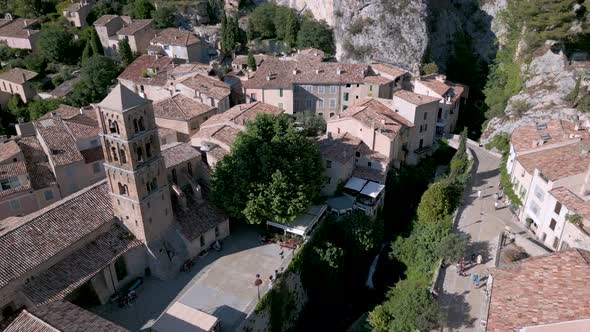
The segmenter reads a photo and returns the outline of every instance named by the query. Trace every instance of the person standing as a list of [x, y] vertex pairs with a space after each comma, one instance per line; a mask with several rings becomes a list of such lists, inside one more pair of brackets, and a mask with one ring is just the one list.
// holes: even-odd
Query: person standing
[[477, 195], [479, 200], [480, 197], [481, 199], [481, 190], [478, 190]]
[[480, 253], [477, 257], [477, 263], [478, 265], [482, 263], [482, 256]]
[[474, 273], [472, 277], [473, 282], [476, 287], [480, 286], [479, 285], [479, 277], [477, 273]]

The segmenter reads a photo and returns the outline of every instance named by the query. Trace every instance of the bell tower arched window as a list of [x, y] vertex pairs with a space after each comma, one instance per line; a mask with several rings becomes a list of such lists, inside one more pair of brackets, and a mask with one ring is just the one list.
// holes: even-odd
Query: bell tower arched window
[[145, 147], [146, 153], [146, 157], [147, 159], [151, 158], [152, 154], [151, 148], [151, 144], [152, 143], [148, 142]]
[[190, 161], [187, 164], [187, 171], [190, 176], [193, 176], [192, 165]]
[[119, 151], [120, 155], [121, 163], [125, 164], [127, 163], [126, 154], [124, 149], [120, 149]]
[[143, 150], [141, 146], [137, 146], [136, 148], [137, 158], [138, 162], [142, 162], [144, 161]]
[[111, 154], [112, 158], [114, 161], [118, 161], [117, 151], [116, 147], [112, 147], [111, 150]]
[[120, 196], [121, 195], [126, 195], [128, 194], [127, 185], [122, 185], [119, 181], [118, 186]]
[[139, 131], [138, 122], [138, 120], [136, 119], [133, 120], [134, 129], [136, 133]]
[[144, 120], [143, 117], [140, 117], [139, 120], [139, 124], [138, 122], [139, 128], [140, 132], [141, 131], [145, 130]]

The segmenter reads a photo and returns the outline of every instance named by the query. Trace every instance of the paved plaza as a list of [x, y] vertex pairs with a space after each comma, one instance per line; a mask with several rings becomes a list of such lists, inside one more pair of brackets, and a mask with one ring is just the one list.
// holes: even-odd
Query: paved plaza
[[[474, 165], [476, 172], [472, 180], [472, 189], [466, 191], [463, 205], [460, 209], [455, 231], [466, 234], [470, 237], [465, 259], [470, 259], [471, 254], [482, 255], [483, 260], [481, 265], [466, 263], [466, 276], [459, 276], [456, 265], [452, 265], [441, 271], [442, 285], [442, 290], [439, 301], [446, 319], [444, 331], [484, 331], [480, 320], [485, 317], [485, 287], [487, 268], [494, 266], [493, 254], [496, 250], [498, 236], [508, 225], [513, 231], [521, 232], [523, 227], [512, 222], [513, 216], [508, 207], [502, 207], [496, 211], [494, 205], [495, 199], [494, 194], [498, 192], [498, 185], [500, 180], [499, 171], [500, 158], [477, 146], [472, 144], [468, 146], [474, 153]], [[475, 287], [471, 278], [473, 273], [477, 273], [482, 281], [479, 287]], [[481, 198], [478, 198], [478, 191], [481, 191]]]
[[98, 307], [92, 311], [133, 331], [146, 330], [173, 301], [179, 301], [187, 305], [218, 317], [221, 321], [221, 326], [224, 331], [233, 331], [254, 307], [257, 301], [258, 291], [254, 283], [256, 274], [260, 274], [264, 282], [260, 288], [261, 296], [268, 290], [268, 278], [276, 270], [286, 266], [291, 258], [291, 253], [285, 249], [283, 259], [279, 253], [283, 250], [276, 244], [261, 244], [256, 229], [242, 227], [233, 230], [230, 236], [225, 240], [222, 252], [210, 251], [206, 257], [197, 258], [191, 272], [180, 273], [174, 280], [161, 281], [155, 278], [146, 278], [146, 283], [139, 288], [138, 299], [131, 307], [120, 308], [115, 304], [109, 304]]

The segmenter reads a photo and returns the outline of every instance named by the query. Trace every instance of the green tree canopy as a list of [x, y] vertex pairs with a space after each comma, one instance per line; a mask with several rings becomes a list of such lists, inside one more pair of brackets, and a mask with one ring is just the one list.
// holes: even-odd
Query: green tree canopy
[[430, 75], [436, 73], [438, 73], [439, 69], [435, 62], [431, 62], [429, 63], [427, 63], [422, 66], [422, 73], [425, 75]]
[[118, 51], [121, 62], [124, 67], [126, 67], [131, 63], [134, 61], [134, 56], [128, 41], [125, 39], [123, 39], [118, 42]]
[[62, 101], [61, 99], [55, 99], [51, 98], [47, 99], [34, 100], [28, 103], [27, 106], [28, 111], [30, 120], [36, 120], [45, 114], [49, 112], [53, 111], [58, 108]]
[[363, 256], [377, 249], [381, 240], [382, 234], [382, 220], [372, 220], [363, 212], [357, 211], [352, 214], [343, 218], [337, 223], [343, 231], [343, 237], [347, 244], [347, 248], [352, 248], [352, 254], [356, 256]]
[[48, 26], [41, 30], [39, 35], [38, 46], [40, 52], [44, 58], [51, 62], [58, 63], [70, 63], [72, 60], [72, 52], [74, 51], [73, 42], [73, 36], [63, 29], [56, 26]]
[[160, 29], [169, 28], [175, 26], [175, 10], [171, 6], [165, 5], [160, 5], [158, 9], [154, 10], [152, 13], [152, 17], [154, 21], [155, 28]]
[[95, 55], [84, 62], [81, 69], [80, 80], [76, 85], [68, 102], [79, 107], [85, 106], [91, 103], [100, 101], [107, 95], [109, 87], [112, 84], [120, 70], [119, 66], [111, 59], [105, 56]]
[[439, 326], [442, 322], [442, 315], [437, 303], [433, 301], [429, 291], [421, 284], [412, 280], [401, 280], [387, 294], [387, 300], [382, 304], [377, 306], [368, 316], [368, 321], [374, 332], [405, 331], [430, 331]]
[[147, 19], [151, 18], [152, 10], [153, 12], [155, 8], [150, 0], [134, 0], [127, 5], [131, 7], [130, 12], [131, 16], [135, 19]]
[[449, 186], [441, 181], [439, 181], [430, 185], [430, 186], [424, 193], [418, 206], [417, 213], [417, 221], [420, 223], [432, 223], [444, 221], [446, 219], [452, 214], [454, 207]]
[[246, 220], [251, 223], [260, 223], [269, 220], [280, 222], [290, 222], [303, 212], [317, 197], [324, 182], [323, 169], [317, 145], [298, 132], [290, 122], [288, 116], [274, 116], [261, 114], [253, 121], [248, 122], [245, 131], [239, 134], [233, 145], [231, 153], [218, 162], [213, 172], [211, 182], [211, 198], [215, 204], [226, 211], [230, 216]]
[[325, 119], [321, 116], [316, 115], [313, 111], [305, 111], [303, 112], [298, 112], [294, 115], [296, 124], [304, 129], [304, 132], [307, 136], [314, 137], [325, 132], [326, 130], [326, 123]]
[[264, 39], [273, 38], [277, 36], [275, 29], [275, 23], [274, 18], [276, 13], [277, 5], [270, 3], [266, 3], [256, 7], [254, 11], [250, 14], [249, 19], [249, 26], [254, 36], [258, 36]]
[[456, 233], [452, 233], [443, 238], [438, 247], [437, 256], [444, 259], [448, 262], [457, 262], [463, 257], [464, 257], [468, 242], [468, 235]]
[[33, 53], [23, 58], [24, 59], [24, 63], [27, 69], [39, 73], [44, 73], [47, 67], [47, 61], [42, 54], [38, 53]]
[[224, 12], [222, 17], [221, 30], [221, 43], [222, 51], [227, 54], [232, 54], [237, 47], [240, 37], [240, 33], [238, 21], [238, 18], [234, 16], [226, 16]]
[[250, 70], [255, 71], [257, 70], [256, 60], [251, 50], [249, 50], [248, 55], [248, 66]]
[[317, 48], [329, 54], [335, 54], [335, 46], [333, 32], [332, 30], [325, 21], [317, 21], [310, 17], [304, 16], [301, 22], [301, 25], [297, 35], [297, 44], [299, 48]]

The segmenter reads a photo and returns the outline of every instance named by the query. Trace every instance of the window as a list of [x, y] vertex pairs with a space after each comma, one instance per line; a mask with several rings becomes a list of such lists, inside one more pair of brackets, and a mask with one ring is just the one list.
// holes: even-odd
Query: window
[[437, 118], [440, 119], [442, 118], [442, 108], [439, 108]]
[[423, 130], [423, 125], [420, 125], [419, 130], [420, 134]]
[[423, 139], [420, 139], [419, 144], [419, 145], [420, 150], [423, 146]]
[[559, 240], [557, 237], [555, 237], [553, 243], [553, 245], [552, 245], [554, 249], [557, 249], [558, 248]]
[[188, 162], [187, 165], [187, 171], [190, 176], [194, 176], [193, 175], [192, 165], [191, 162]]
[[337, 91], [336, 86], [330, 86], [330, 93], [332, 94], [336, 94]]
[[114, 266], [115, 268], [115, 273], [117, 277], [117, 281], [121, 281], [126, 278], [128, 274], [126, 264], [124, 257], [125, 256], [120, 256], [115, 262]]
[[542, 189], [538, 186], [535, 186], [534, 192], [536, 197], [538, 198], [540, 202], [543, 202], [544, 197], [544, 193]]
[[200, 245], [201, 247], [205, 246], [205, 240], [203, 235], [201, 235], [200, 238]]
[[330, 184], [331, 182], [331, 177], [326, 177], [326, 184]]
[[359, 86], [360, 88], [360, 84], [356, 84], [357, 89]]
[[557, 215], [559, 215], [562, 207], [562, 204], [560, 202], [556, 202], [555, 206], [554, 211]]
[[278, 103], [278, 106], [277, 107], [281, 109], [284, 109], [283, 103]]
[[551, 230], [555, 230], [556, 222], [554, 219], [551, 219], [551, 221], [549, 227]]
[[369, 85], [369, 91], [373, 91], [373, 86], [371, 85]]
[[219, 237], [220, 233], [219, 228], [219, 226], [216, 226], [215, 229], [215, 236], [216, 238]]
[[332, 112], [329, 114], [329, 116], [330, 118], [334, 116], [336, 114]]
[[0, 189], [2, 190], [6, 190], [18, 187], [20, 186], [20, 183], [17, 177], [14, 177], [12, 178], [0, 180]]
[[251, 102], [255, 102], [257, 99], [256, 93], [251, 93], [250, 97], [251, 101]]
[[343, 97], [344, 101], [348, 101], [349, 99], [349, 93], [347, 92], [345, 93], [344, 94], [344, 99]]
[[346, 110], [348, 107], [348, 105], [343, 105], [343, 110]]
[[305, 106], [306, 110], [311, 110], [312, 108], [312, 104], [313, 100], [311, 99], [306, 99], [305, 102]]
[[325, 92], [325, 87], [323, 86], [318, 86], [317, 91], [318, 89], [318, 94], [324, 94]]
[[172, 169], [172, 179], [174, 184], [178, 184], [177, 175], [176, 169]]
[[121, 159], [121, 163], [125, 164], [127, 162], [126, 159], [126, 155], [125, 150], [121, 149], [120, 148], [119, 154], [120, 152]]
[[326, 160], [326, 168], [329, 169], [332, 167], [332, 161], [330, 160]]
[[350, 88], [351, 86], [351, 84], [346, 84], [346, 88]]
[[316, 114], [318, 115], [316, 116], [323, 117], [323, 113], [321, 112], [320, 112]]
[[279, 89], [279, 97], [283, 97], [283, 89], [281, 89], [283, 88]]
[[371, 167], [372, 166], [372, 162], [370, 160], [367, 164], [368, 167]]
[[424, 116], [424, 120], [428, 119], [427, 118], [427, 114], [425, 111]]
[[336, 108], [336, 100], [337, 99], [331, 98], [329, 102], [329, 104], [330, 108]]
[[319, 109], [323, 109], [324, 107], [324, 100], [321, 98], [317, 100], [317, 108]]
[[424, 124], [424, 131], [425, 131], [429, 130], [427, 128], [427, 124]]
[[16, 199], [11, 201], [10, 201], [9, 205], [12, 210], [20, 210], [21, 208], [20, 200]]
[[49, 201], [53, 199], [54, 197], [53, 192], [50, 190], [46, 190], [44, 193], [44, 197], [46, 201]]
[[535, 215], [538, 215], [540, 209], [538, 205], [534, 202], [531, 202], [531, 206], [530, 208], [531, 212]]
[[358, 151], [356, 151], [355, 154], [356, 157], [360, 157], [360, 152]]
[[543, 243], [546, 239], [547, 234], [543, 232], [541, 236], [541, 241], [543, 241]]
[[100, 162], [95, 162], [93, 165], [93, 173], [96, 174], [101, 172], [101, 167]]

